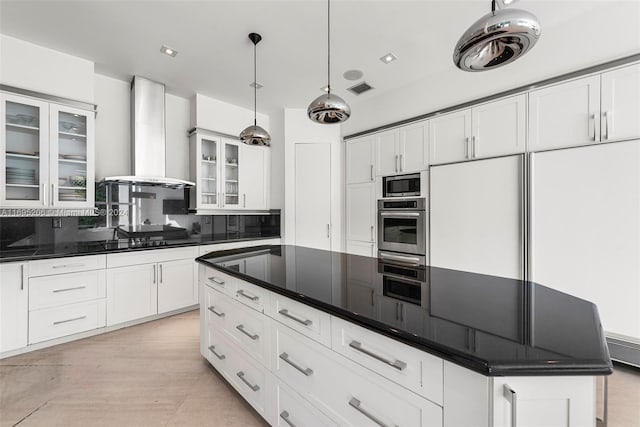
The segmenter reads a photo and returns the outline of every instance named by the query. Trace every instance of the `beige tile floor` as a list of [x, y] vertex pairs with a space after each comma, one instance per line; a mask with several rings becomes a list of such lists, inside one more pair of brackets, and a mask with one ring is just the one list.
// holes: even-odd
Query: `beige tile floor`
[[[11, 426], [83, 426], [235, 426], [239, 427], [262, 426], [267, 425], [220, 376], [199, 355], [199, 333], [198, 310], [187, 313], [54, 347], [6, 359], [0, 361], [0, 427]], [[640, 427], [640, 370], [618, 366], [609, 380], [609, 427]]]

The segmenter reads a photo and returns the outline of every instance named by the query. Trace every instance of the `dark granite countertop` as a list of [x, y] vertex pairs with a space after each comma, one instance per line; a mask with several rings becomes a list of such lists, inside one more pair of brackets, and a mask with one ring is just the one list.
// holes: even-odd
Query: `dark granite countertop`
[[306, 304], [488, 376], [585, 375], [606, 375], [612, 373], [612, 365], [596, 306], [589, 302], [532, 282], [478, 274], [427, 266], [409, 267], [386, 263], [378, 259], [302, 247], [279, 245], [214, 252], [198, 258], [198, 262]]
[[24, 261], [42, 259], [124, 252], [157, 249], [173, 248], [225, 243], [279, 238], [279, 235], [269, 235], [254, 233], [236, 233], [232, 235], [226, 233], [211, 235], [198, 235], [183, 239], [168, 239], [156, 238], [146, 241], [135, 241], [131, 239], [121, 239], [80, 242], [64, 242], [53, 244], [44, 244], [5, 250], [0, 250], [0, 263]]

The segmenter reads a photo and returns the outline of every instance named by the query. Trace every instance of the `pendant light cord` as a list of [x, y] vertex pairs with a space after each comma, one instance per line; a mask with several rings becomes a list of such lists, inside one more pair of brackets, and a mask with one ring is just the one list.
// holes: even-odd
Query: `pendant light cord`
[[256, 43], [254, 43], [254, 126], [257, 126], [257, 67], [256, 62], [257, 64], [256, 57]]
[[492, 0], [492, 8], [491, 10], [493, 15], [495, 15], [496, 5], [496, 0]]
[[330, 80], [330, 56], [331, 58], [330, 51], [331, 46], [330, 39], [330, 0], [327, 0], [327, 24], [328, 46], [328, 55], [327, 66], [328, 80], [327, 91], [330, 96], [331, 91]]

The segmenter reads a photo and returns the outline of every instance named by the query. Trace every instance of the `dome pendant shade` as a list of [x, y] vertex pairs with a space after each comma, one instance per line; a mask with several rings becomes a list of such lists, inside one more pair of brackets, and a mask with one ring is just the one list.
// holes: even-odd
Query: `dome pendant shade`
[[504, 9], [488, 13], [471, 25], [458, 42], [454, 50], [453, 61], [456, 66], [465, 71], [487, 71], [511, 63], [531, 49], [540, 37], [541, 31], [540, 25], [536, 17], [527, 11], [516, 9]]
[[261, 127], [256, 125], [251, 125], [243, 130], [240, 134], [240, 139], [243, 144], [251, 145], [270, 146], [270, 142], [271, 138], [267, 131]]
[[319, 96], [314, 100], [310, 104], [307, 111], [308, 116], [312, 121], [323, 124], [332, 124], [346, 121], [351, 116], [351, 110], [347, 103], [340, 97], [334, 94], [327, 93]]
[[271, 137], [265, 129], [257, 125], [257, 93], [256, 95], [257, 87], [256, 73], [257, 68], [256, 63], [256, 45], [261, 41], [262, 37], [256, 33], [250, 33], [248, 36], [254, 46], [254, 80], [253, 84], [254, 90], [254, 124], [249, 126], [242, 131], [239, 136], [241, 142], [248, 145], [270, 146]]

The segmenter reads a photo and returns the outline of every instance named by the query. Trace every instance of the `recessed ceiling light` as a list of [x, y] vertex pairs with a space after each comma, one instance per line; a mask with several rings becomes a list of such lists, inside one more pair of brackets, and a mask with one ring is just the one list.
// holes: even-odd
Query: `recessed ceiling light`
[[383, 63], [387, 64], [396, 60], [397, 60], [397, 57], [392, 53], [388, 53], [379, 58]]
[[358, 80], [362, 78], [363, 76], [363, 72], [359, 70], [355, 69], [351, 70], [349, 70], [344, 73], [343, 77], [348, 80]]
[[172, 57], [174, 57], [177, 55], [178, 51], [167, 46], [163, 45], [160, 50], [161, 52], [166, 54]]
[[248, 85], [251, 87], [255, 87], [256, 89], [260, 89], [264, 86], [262, 84], [255, 82], [253, 82]]

